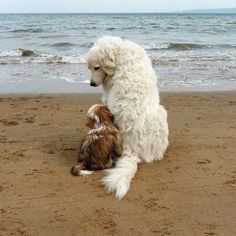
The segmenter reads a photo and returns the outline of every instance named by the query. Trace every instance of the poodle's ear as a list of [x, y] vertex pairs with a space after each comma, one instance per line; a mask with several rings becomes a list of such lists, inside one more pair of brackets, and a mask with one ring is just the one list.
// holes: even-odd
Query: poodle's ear
[[110, 75], [114, 75], [115, 69], [115, 64], [111, 57], [106, 51], [104, 51], [101, 61], [101, 65], [103, 70], [109, 75], [112, 76]]

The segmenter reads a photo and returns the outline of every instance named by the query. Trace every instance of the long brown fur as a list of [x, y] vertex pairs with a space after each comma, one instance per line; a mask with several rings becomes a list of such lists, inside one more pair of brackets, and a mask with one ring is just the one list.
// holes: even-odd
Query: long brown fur
[[78, 159], [79, 165], [72, 167], [71, 173], [74, 175], [80, 175], [80, 170], [100, 170], [113, 167], [115, 163], [117, 158], [121, 156], [122, 148], [122, 142], [118, 128], [113, 121], [113, 116], [106, 106], [102, 105], [93, 105], [89, 110], [87, 116], [87, 126], [91, 129], [85, 138], [81, 141], [80, 145], [80, 149]]

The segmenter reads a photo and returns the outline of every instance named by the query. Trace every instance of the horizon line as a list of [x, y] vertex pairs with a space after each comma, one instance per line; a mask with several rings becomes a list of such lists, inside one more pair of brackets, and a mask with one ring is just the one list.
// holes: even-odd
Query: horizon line
[[[216, 12], [218, 13], [210, 12], [190, 12], [192, 10], [184, 10], [182, 11], [176, 11], [158, 12], [0, 12], [0, 14], [235, 14], [235, 12]], [[199, 10], [198, 8], [197, 10]], [[186, 11], [190, 11], [188, 12]]]
[[[211, 10], [209, 11], [220, 10], [236, 10], [236, 7], [232, 7], [230, 8], [200, 8], [184, 10], [183, 9], [181, 10], [156, 11], [154, 12], [150, 11], [138, 12], [140, 11], [134, 12], [117, 12], [113, 11], [109, 12], [0, 12], [0, 14], [150, 14], [173, 13], [195, 13], [196, 10], [197, 11], [204, 11]], [[202, 12], [205, 13], [212, 13], [210, 12]], [[194, 12], [190, 12], [193, 11], [195, 11]]]

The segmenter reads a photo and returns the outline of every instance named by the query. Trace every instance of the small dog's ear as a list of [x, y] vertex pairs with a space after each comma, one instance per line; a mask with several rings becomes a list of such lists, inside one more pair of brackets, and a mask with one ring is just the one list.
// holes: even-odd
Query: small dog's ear
[[102, 105], [102, 107], [101, 105], [97, 111], [98, 116], [100, 119], [102, 124], [103, 123], [106, 121], [109, 121], [113, 119], [113, 115], [106, 106]]
[[115, 64], [108, 52], [104, 50], [103, 55], [101, 61], [102, 68], [107, 74], [111, 76], [112, 75], [114, 75], [115, 69]]
[[91, 118], [87, 118], [86, 126], [91, 129], [93, 129], [94, 125], [95, 125], [95, 121]]

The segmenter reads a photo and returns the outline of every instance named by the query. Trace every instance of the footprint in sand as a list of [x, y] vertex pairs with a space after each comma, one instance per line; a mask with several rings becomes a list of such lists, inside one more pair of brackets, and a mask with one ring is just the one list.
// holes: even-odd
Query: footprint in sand
[[0, 141], [4, 141], [7, 140], [7, 136], [5, 135], [0, 135]]
[[236, 179], [232, 179], [232, 180], [225, 181], [223, 184], [227, 186], [235, 187], [236, 185]]
[[14, 121], [8, 121], [4, 119], [1, 119], [0, 122], [1, 123], [7, 126], [11, 126], [18, 125], [18, 122]]
[[33, 117], [25, 118], [25, 122], [28, 123], [34, 123], [35, 122], [35, 118], [32, 116]]
[[2, 192], [4, 188], [0, 185], [0, 192]]
[[206, 160], [202, 160], [195, 162], [198, 164], [207, 164], [211, 163], [211, 161], [207, 159]]

